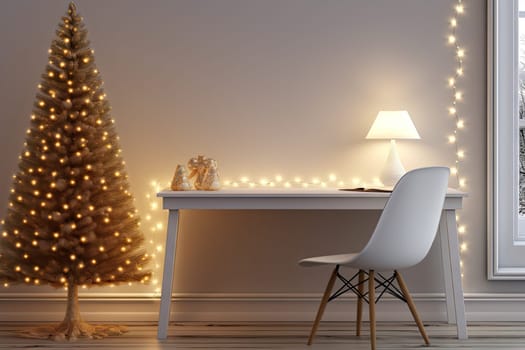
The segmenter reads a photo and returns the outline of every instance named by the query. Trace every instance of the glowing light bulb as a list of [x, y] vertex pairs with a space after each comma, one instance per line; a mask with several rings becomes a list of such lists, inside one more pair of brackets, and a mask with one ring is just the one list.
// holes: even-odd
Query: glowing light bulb
[[456, 39], [454, 35], [449, 35], [448, 40], [449, 44], [452, 44], [456, 42]]
[[451, 27], [457, 27], [457, 19], [455, 18], [451, 18], [450, 23]]

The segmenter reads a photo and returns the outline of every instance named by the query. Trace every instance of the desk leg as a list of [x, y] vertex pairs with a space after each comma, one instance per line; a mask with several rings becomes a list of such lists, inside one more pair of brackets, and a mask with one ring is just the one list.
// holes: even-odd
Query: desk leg
[[165, 251], [161, 297], [158, 326], [158, 332], [157, 339], [166, 339], [170, 315], [171, 302], [173, 279], [176, 248], [177, 233], [178, 229], [179, 210], [170, 210], [168, 224]]
[[468, 339], [465, 313], [465, 309], [461, 278], [460, 259], [459, 247], [457, 230], [456, 215], [454, 210], [445, 210], [442, 214], [439, 227], [439, 231], [441, 239], [442, 261], [443, 259], [445, 289], [448, 323], [456, 323], [458, 339]]

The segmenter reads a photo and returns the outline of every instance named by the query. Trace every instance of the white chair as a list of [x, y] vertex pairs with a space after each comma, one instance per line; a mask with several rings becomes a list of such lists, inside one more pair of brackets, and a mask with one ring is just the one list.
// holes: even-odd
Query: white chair
[[[408, 171], [397, 183], [383, 211], [376, 227], [368, 243], [361, 252], [307, 258], [298, 262], [302, 266], [335, 265], [320, 304], [317, 315], [311, 330], [308, 345], [312, 342], [327, 303], [348, 291], [354, 292], [358, 296], [356, 330], [356, 335], [360, 336], [363, 299], [369, 304], [371, 350], [376, 348], [375, 305], [385, 292], [390, 294], [406, 302], [426, 344], [430, 343], [411, 297], [402, 277], [398, 270], [418, 264], [427, 254], [435, 238], [448, 185], [449, 169], [444, 167], [429, 167]], [[349, 280], [340, 274], [340, 266], [355, 268], [359, 271]], [[331, 295], [336, 278], [343, 283], [342, 287]], [[377, 271], [393, 271], [392, 275], [387, 278]], [[364, 286], [368, 281], [368, 292], [364, 292]], [[396, 279], [399, 288], [393, 284]], [[376, 299], [376, 289], [379, 295]]]

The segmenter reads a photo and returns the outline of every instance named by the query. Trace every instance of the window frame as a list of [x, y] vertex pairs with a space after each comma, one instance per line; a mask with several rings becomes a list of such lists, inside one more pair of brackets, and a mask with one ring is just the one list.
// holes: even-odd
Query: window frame
[[487, 76], [488, 80], [487, 119], [487, 140], [488, 170], [487, 174], [488, 196], [487, 208], [488, 212], [488, 279], [493, 280], [525, 280], [525, 261], [518, 256], [525, 256], [525, 246], [519, 231], [519, 140], [517, 131], [519, 127], [518, 114], [518, 4], [517, 0], [487, 0], [487, 50]]

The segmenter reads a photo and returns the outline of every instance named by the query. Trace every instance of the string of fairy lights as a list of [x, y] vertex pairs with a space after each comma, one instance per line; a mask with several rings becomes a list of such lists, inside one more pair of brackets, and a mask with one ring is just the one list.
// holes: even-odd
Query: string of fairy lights
[[[466, 155], [465, 150], [459, 146], [460, 133], [465, 129], [465, 121], [460, 114], [459, 105], [465, 96], [459, 87], [460, 80], [464, 78], [464, 70], [465, 48], [461, 46], [457, 33], [460, 18], [465, 12], [465, 7], [462, 0], [458, 0], [454, 5], [454, 13], [450, 20], [450, 33], [448, 37], [448, 43], [453, 47], [455, 60], [454, 72], [448, 79], [448, 85], [451, 90], [451, 104], [448, 108], [449, 115], [454, 118], [454, 127], [447, 141], [453, 146], [455, 156], [454, 165], [450, 166], [452, 176], [456, 179], [458, 188], [465, 191], [467, 184], [466, 179], [462, 176], [461, 167]], [[309, 178], [298, 176], [287, 178], [279, 174], [272, 176], [262, 176], [258, 179], [243, 175], [233, 179], [225, 179], [221, 184], [226, 188], [323, 188], [351, 186], [355, 187], [367, 185], [364, 180], [356, 176], [349, 179], [341, 179], [333, 172], [324, 177], [316, 176]], [[166, 218], [160, 216], [161, 209], [160, 199], [156, 197], [156, 193], [169, 186], [169, 181], [158, 181], [154, 180], [150, 184], [151, 193], [146, 193], [145, 198], [148, 204], [148, 211], [143, 218], [149, 228], [149, 241], [154, 273], [151, 282], [155, 289], [154, 294], [160, 293], [159, 280], [163, 247], [162, 241], [165, 233], [164, 223]], [[458, 214], [457, 220], [460, 239], [460, 251], [464, 253], [467, 249], [467, 244], [463, 238], [466, 233], [466, 225], [461, 222]], [[377, 177], [372, 179], [372, 185], [382, 185]], [[463, 261], [461, 260], [461, 275], [463, 278]]]
[[[154, 288], [153, 292], [155, 296], [160, 295], [161, 290], [160, 286], [161, 280], [160, 280], [162, 264], [162, 260], [164, 253], [164, 242], [166, 231], [165, 225], [167, 214], [162, 210], [161, 199], [156, 197], [156, 193], [170, 187], [170, 181], [166, 180], [152, 180], [149, 185], [149, 190], [144, 196], [147, 206], [145, 213], [142, 217], [145, 230], [146, 241], [149, 246], [153, 274], [150, 283]], [[221, 183], [224, 189], [277, 188], [315, 188], [352, 187], [358, 187], [370, 185], [380, 186], [382, 185], [378, 177], [371, 178], [371, 182], [366, 182], [362, 179], [358, 177], [354, 177], [346, 179], [340, 178], [334, 173], [330, 173], [325, 176], [314, 176], [310, 178], [305, 178], [300, 176], [296, 176], [289, 178], [279, 174], [272, 176], [263, 176], [259, 178], [251, 177], [244, 175], [230, 179], [224, 179]]]
[[[454, 14], [450, 20], [450, 33], [448, 37], [448, 42], [454, 49], [455, 62], [454, 73], [448, 79], [448, 84], [452, 92], [451, 97], [452, 101], [448, 111], [455, 121], [453, 131], [448, 137], [449, 143], [453, 145], [455, 152], [455, 160], [454, 165], [450, 167], [452, 175], [456, 178], [457, 184], [460, 190], [465, 190], [467, 185], [466, 179], [462, 175], [462, 169], [461, 165], [464, 160], [466, 155], [465, 150], [461, 148], [458, 141], [460, 137], [460, 132], [464, 130], [465, 126], [465, 122], [459, 112], [459, 104], [463, 99], [463, 94], [459, 87], [460, 80], [464, 78], [464, 70], [465, 48], [461, 46], [457, 34], [457, 30], [459, 23], [459, 19], [465, 12], [465, 7], [462, 0], [458, 0], [454, 6]], [[459, 214], [457, 217], [458, 227], [458, 231], [460, 238], [460, 251], [464, 253], [467, 249], [467, 244], [464, 239], [466, 231], [466, 226], [460, 220]], [[460, 259], [461, 275], [463, 278], [464, 272], [463, 261]]]

